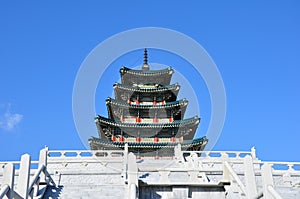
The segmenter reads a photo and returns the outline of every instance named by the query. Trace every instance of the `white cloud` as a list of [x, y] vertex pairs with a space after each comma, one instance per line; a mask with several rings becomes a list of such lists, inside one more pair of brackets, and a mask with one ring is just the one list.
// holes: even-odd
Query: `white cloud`
[[2, 111], [0, 110], [0, 127], [1, 129], [9, 131], [15, 128], [21, 121], [23, 117], [23, 115], [16, 113], [11, 113], [10, 109], [11, 105], [9, 104], [5, 106], [4, 105], [0, 106], [0, 108], [2, 108], [6, 109], [4, 113], [1, 113]]

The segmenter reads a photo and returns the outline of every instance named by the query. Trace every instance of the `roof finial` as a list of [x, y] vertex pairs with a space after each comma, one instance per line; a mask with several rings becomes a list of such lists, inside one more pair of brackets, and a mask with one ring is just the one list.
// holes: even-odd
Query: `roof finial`
[[146, 47], [144, 50], [144, 63], [142, 67], [143, 70], [149, 70], [148, 59], [148, 55]]
[[148, 63], [148, 57], [147, 50], [145, 47], [144, 52], [144, 65], [147, 65]]

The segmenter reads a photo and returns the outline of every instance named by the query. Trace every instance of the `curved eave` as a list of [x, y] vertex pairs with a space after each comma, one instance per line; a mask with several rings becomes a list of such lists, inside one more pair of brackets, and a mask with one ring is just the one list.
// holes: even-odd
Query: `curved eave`
[[133, 104], [129, 104], [123, 101], [117, 100], [111, 98], [107, 98], [106, 103], [109, 106], [113, 105], [122, 107], [123, 108], [140, 109], [161, 109], [172, 108], [181, 106], [182, 107], [186, 107], [188, 104], [188, 100], [184, 99], [173, 102], [166, 102], [165, 104], [153, 105], [144, 105], [138, 104], [140, 105]]
[[174, 93], [179, 91], [180, 87], [180, 85], [179, 84], [175, 84], [164, 86], [160, 86], [156, 88], [142, 88], [131, 86], [126, 85], [118, 83], [115, 83], [113, 86], [115, 90], [118, 89], [122, 91], [132, 92], [147, 93], [157, 93], [169, 91], [174, 92]]
[[131, 69], [126, 67], [122, 67], [120, 70], [121, 77], [122, 76], [126, 74], [134, 75], [143, 77], [148, 76], [156, 76], [167, 75], [171, 75], [175, 72], [174, 71], [171, 67], [165, 69], [157, 70], [139, 70]]
[[121, 128], [151, 128], [151, 129], [155, 128], [159, 129], [168, 128], [177, 128], [182, 127], [195, 126], [199, 124], [200, 120], [200, 118], [195, 116], [195, 117], [182, 120], [175, 121], [171, 123], [150, 123], [152, 124], [146, 123], [123, 123], [114, 121], [108, 118], [103, 117], [101, 116], [97, 116], [95, 119], [95, 121], [98, 125], [103, 126], [109, 126]]
[[193, 140], [189, 140], [182, 142], [158, 143], [160, 142], [146, 142], [142, 143], [136, 142], [114, 142], [110, 141], [102, 140], [98, 138], [93, 137], [89, 139], [90, 146], [91, 145], [98, 145], [101, 149], [101, 147], [105, 148], [106, 147], [124, 147], [125, 144], [128, 144], [128, 147], [131, 148], [156, 148], [160, 149], [161, 148], [173, 148], [179, 144], [180, 144], [182, 148], [186, 149], [187, 148], [191, 149], [192, 148], [198, 148], [203, 149], [207, 143], [208, 141], [209, 140], [205, 137], [199, 138]]

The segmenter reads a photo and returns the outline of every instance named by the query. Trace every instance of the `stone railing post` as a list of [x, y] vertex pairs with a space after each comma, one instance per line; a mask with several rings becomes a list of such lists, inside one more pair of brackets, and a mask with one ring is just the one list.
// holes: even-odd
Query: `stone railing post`
[[128, 187], [130, 191], [129, 192], [129, 198], [132, 199], [133, 199], [137, 198], [138, 186], [138, 170], [136, 161], [136, 157], [133, 153], [129, 153], [128, 156], [128, 166], [127, 170], [128, 180]]
[[174, 147], [174, 153], [175, 159], [179, 162], [183, 162], [183, 156], [181, 148], [181, 144], [178, 144], [178, 145]]
[[124, 147], [124, 154], [123, 167], [123, 171], [122, 175], [124, 176], [125, 182], [128, 178], [127, 173], [126, 173], [128, 169], [128, 143], [126, 143]]
[[255, 198], [257, 194], [257, 190], [255, 176], [253, 164], [253, 160], [251, 156], [249, 155], [247, 155], [244, 159], [244, 168], [245, 174], [246, 188], [247, 198]]
[[9, 186], [9, 190], [6, 195], [5, 197], [4, 195], [4, 199], [11, 199], [13, 198], [14, 188], [14, 183], [15, 169], [13, 164], [11, 163], [9, 163], [5, 165], [3, 175], [3, 181], [2, 185], [7, 185]]
[[128, 157], [128, 151], [129, 153], [128, 147], [128, 143], [126, 143], [124, 147], [124, 160], [127, 165]]
[[263, 190], [263, 194], [264, 198], [269, 199], [281, 199], [281, 196], [276, 192], [274, 188], [274, 184], [272, 172], [272, 168], [271, 168], [270, 164], [265, 163], [262, 167], [262, 174]]
[[251, 148], [251, 154], [253, 159], [256, 159], [256, 150], [254, 146]]
[[[46, 147], [40, 151], [39, 158], [39, 166], [44, 165], [46, 167], [47, 167], [47, 163], [48, 151], [48, 147]], [[47, 183], [47, 177], [43, 171], [40, 175], [40, 183], [44, 184]]]
[[26, 154], [23, 154], [21, 158], [21, 162], [20, 166], [19, 175], [17, 191], [18, 195], [24, 199], [28, 199], [28, 190], [29, 182], [30, 172], [30, 168], [31, 160], [30, 155]]
[[245, 187], [241, 180], [238, 176], [237, 174], [232, 168], [229, 163], [225, 161], [223, 164], [223, 180], [225, 181], [229, 181], [233, 184], [230, 186], [232, 186], [235, 192], [239, 192], [241, 196], [244, 196], [246, 194]]

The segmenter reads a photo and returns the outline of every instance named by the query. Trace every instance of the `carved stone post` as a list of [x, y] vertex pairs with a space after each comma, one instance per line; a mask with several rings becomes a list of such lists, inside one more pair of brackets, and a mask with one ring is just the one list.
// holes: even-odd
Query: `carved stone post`
[[[44, 165], [46, 168], [47, 166], [47, 161], [48, 151], [48, 147], [46, 147], [40, 151], [39, 158], [39, 166]], [[44, 183], [43, 184], [47, 183], [47, 181], [46, 176], [44, 172], [43, 171], [40, 175], [40, 183]]]
[[253, 161], [251, 156], [247, 155], [244, 159], [244, 165], [245, 175], [246, 187], [247, 197], [250, 198], [255, 198], [255, 197], [257, 194], [257, 190], [255, 176], [253, 165]]
[[274, 199], [272, 195], [271, 194], [268, 190], [268, 186], [272, 186], [273, 188], [274, 184], [272, 174], [272, 170], [270, 169], [272, 169], [270, 165], [266, 163], [262, 167], [262, 173], [263, 189], [263, 194], [264, 198], [269, 199]]
[[138, 170], [137, 166], [136, 159], [135, 155], [133, 153], [129, 153], [128, 156], [128, 169], [127, 171], [128, 175], [128, 179], [129, 193], [129, 197], [130, 199], [134, 199], [137, 198], [138, 186]]
[[14, 183], [15, 169], [13, 164], [12, 163], [8, 163], [6, 166], [5, 164], [3, 176], [3, 181], [2, 185], [7, 185], [9, 186], [9, 190], [7, 194], [6, 195], [5, 197], [4, 195], [4, 199], [11, 199], [13, 198], [14, 188]]
[[28, 199], [28, 190], [29, 182], [30, 172], [30, 168], [31, 160], [30, 155], [26, 154], [23, 154], [21, 158], [21, 163], [19, 173], [18, 185], [17, 189], [17, 193], [24, 199]]
[[174, 147], [174, 153], [175, 159], [179, 162], [183, 162], [183, 155], [181, 149], [181, 144], [178, 144], [178, 145]]

